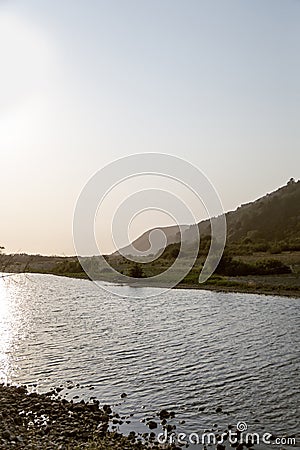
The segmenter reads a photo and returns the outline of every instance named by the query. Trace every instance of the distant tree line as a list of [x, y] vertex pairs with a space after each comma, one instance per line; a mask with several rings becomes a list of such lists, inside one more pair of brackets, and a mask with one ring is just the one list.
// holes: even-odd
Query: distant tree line
[[75, 273], [79, 273], [83, 272], [82, 266], [78, 260], [74, 260], [76, 261], [67, 261], [59, 262], [55, 267], [53, 271], [54, 273], [61, 274], [65, 274], [70, 273], [68, 274]]

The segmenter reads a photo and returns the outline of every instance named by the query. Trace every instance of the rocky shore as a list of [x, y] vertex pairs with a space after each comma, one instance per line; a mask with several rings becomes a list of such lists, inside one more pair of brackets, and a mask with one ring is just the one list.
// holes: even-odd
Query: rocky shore
[[[124, 419], [113, 413], [110, 405], [104, 405], [101, 409], [97, 400], [87, 403], [83, 401], [77, 403], [63, 399], [57, 399], [58, 391], [51, 391], [45, 394], [29, 393], [25, 386], [12, 386], [0, 384], [0, 449], [56, 450], [77, 450], [81, 449], [98, 450], [157, 449], [162, 448], [155, 441], [155, 435], [152, 431], [146, 436], [141, 437], [134, 432], [129, 433], [129, 436], [124, 436], [116, 431], [109, 431], [110, 422], [116, 424]], [[164, 448], [177, 448], [168, 446]]]

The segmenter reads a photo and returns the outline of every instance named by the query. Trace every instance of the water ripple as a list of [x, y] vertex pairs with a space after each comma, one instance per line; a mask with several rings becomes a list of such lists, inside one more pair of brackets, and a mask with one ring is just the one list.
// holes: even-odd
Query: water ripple
[[[179, 416], [186, 421], [189, 432], [208, 427], [217, 420], [220, 425], [241, 420], [256, 421], [268, 431], [280, 433], [296, 433], [299, 416], [299, 352], [299, 309], [297, 299], [238, 294], [227, 294], [190, 290], [173, 290], [161, 297], [153, 297], [145, 300], [114, 297], [85, 280], [75, 280], [44, 275], [32, 275], [29, 279], [18, 282], [0, 281], [0, 377], [6, 381], [33, 384], [37, 383], [40, 391], [64, 383], [68, 380], [83, 387], [71, 389], [69, 397], [76, 394], [87, 399], [91, 396], [90, 385], [94, 387], [93, 394], [104, 403], [120, 403], [120, 393], [127, 392], [128, 396], [121, 406], [124, 412], [135, 411], [138, 420], [146, 411], [149, 415], [162, 407], [175, 408]], [[223, 413], [216, 418], [215, 407], [222, 404]], [[134, 288], [120, 287], [126, 293]]]

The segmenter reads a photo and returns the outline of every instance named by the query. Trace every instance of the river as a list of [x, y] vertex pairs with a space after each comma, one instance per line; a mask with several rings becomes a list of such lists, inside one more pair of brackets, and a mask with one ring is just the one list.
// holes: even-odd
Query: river
[[[27, 384], [30, 389], [42, 392], [56, 386], [64, 386], [63, 395], [76, 401], [96, 396], [102, 404], [109, 403], [122, 414], [133, 414], [130, 425], [125, 423], [120, 429], [125, 433], [131, 429], [145, 431], [146, 427], [141, 421], [146, 416], [150, 416], [163, 408], [175, 411], [177, 427], [185, 433], [222, 429], [242, 421], [252, 430], [258, 433], [269, 432], [280, 436], [296, 434], [298, 445], [300, 441], [299, 430], [299, 299], [234, 293], [220, 293], [201, 290], [174, 289], [162, 295], [143, 299], [129, 298], [135, 287], [119, 286], [119, 298], [87, 281], [47, 275], [14, 275], [0, 280], [0, 379], [5, 382]], [[142, 288], [147, 297], [152, 288]], [[127, 397], [120, 399], [121, 393], [126, 393]]]

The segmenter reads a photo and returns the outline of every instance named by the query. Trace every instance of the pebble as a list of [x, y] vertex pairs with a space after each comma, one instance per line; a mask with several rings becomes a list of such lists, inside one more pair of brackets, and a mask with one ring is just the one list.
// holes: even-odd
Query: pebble
[[[147, 444], [139, 443], [139, 437], [133, 430], [127, 437], [117, 432], [109, 431], [109, 425], [112, 421], [118, 425], [124, 422], [118, 418], [113, 420], [111, 406], [105, 404], [101, 410], [98, 399], [91, 403], [87, 403], [83, 400], [76, 402], [55, 398], [55, 394], [61, 389], [52, 390], [50, 394], [28, 393], [24, 386], [8, 386], [0, 383], [0, 449], [45, 450], [89, 449], [94, 448], [116, 450], [139, 450], [148, 448]], [[156, 422], [150, 421], [148, 425], [150, 429], [158, 427]], [[154, 443], [155, 448], [160, 448]]]

